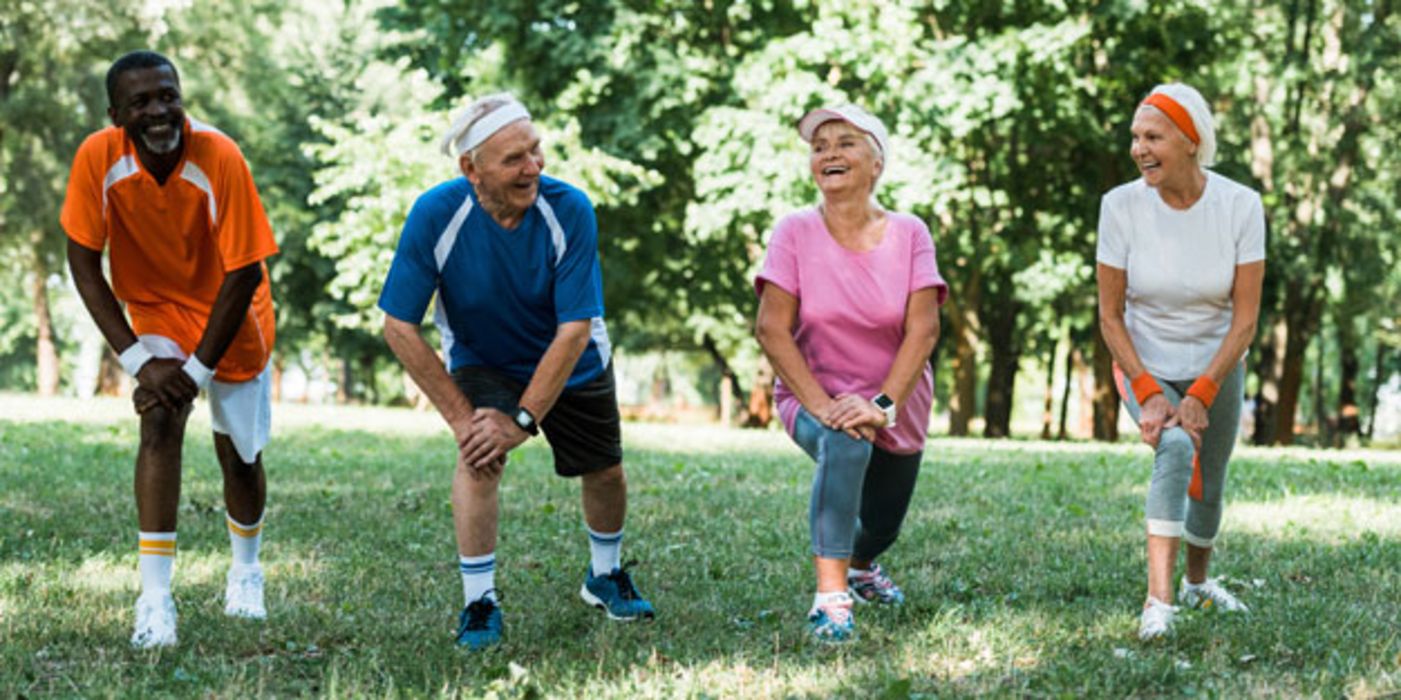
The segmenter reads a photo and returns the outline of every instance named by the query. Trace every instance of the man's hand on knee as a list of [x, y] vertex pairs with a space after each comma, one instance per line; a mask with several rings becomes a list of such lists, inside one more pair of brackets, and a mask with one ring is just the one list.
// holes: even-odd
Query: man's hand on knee
[[466, 445], [462, 446], [461, 453], [467, 464], [475, 469], [500, 470], [508, 453], [529, 438], [529, 434], [503, 413], [493, 408], [478, 408], [473, 415], [474, 430]]
[[145, 388], [155, 395], [160, 403], [173, 410], [192, 402], [198, 394], [199, 388], [184, 370], [182, 361], [173, 359], [157, 358], [149, 361], [142, 368], [137, 378], [141, 388]]
[[132, 398], [134, 408], [138, 415], [143, 415], [150, 410], [162, 404], [161, 400], [154, 392], [144, 387], [139, 386], [133, 391]]

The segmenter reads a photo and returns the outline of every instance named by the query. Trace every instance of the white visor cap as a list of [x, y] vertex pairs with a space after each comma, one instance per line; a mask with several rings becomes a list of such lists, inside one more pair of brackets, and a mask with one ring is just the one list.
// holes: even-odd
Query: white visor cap
[[884, 170], [889, 171], [891, 157], [887, 131], [881, 120], [853, 103], [816, 109], [807, 113], [798, 123], [798, 130], [801, 138], [806, 142], [811, 142], [814, 135], [820, 126], [830, 121], [845, 121], [873, 137], [879, 150], [879, 156], [884, 163]]

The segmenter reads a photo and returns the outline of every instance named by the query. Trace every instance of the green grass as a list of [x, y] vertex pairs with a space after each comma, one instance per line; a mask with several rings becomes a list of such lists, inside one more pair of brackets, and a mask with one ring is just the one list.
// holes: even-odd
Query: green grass
[[1144, 591], [1141, 506], [1150, 460], [1144, 447], [932, 439], [905, 534], [884, 560], [910, 597], [903, 610], [857, 610], [862, 643], [843, 649], [818, 648], [804, 641], [803, 620], [812, 585], [805, 530], [810, 464], [781, 433], [632, 425], [625, 432], [631, 501], [624, 557], [640, 559], [636, 579], [660, 610], [655, 624], [609, 624], [575, 597], [587, 556], [575, 482], [554, 478], [545, 445], [534, 441], [513, 457], [503, 489], [499, 579], [507, 612], [506, 644], [488, 655], [466, 655], [451, 646], [451, 633], [461, 601], [450, 522], [451, 442], [431, 414], [383, 410], [278, 406], [268, 459], [270, 500], [265, 552], [271, 620], [263, 624], [224, 618], [220, 597], [228, 557], [218, 474], [202, 407], [189, 430], [176, 579], [181, 645], [151, 654], [127, 647], [137, 580], [131, 475], [137, 428], [120, 401], [44, 401], [5, 395], [0, 407], [0, 687], [7, 696], [164, 696], [217, 695], [674, 697], [1139, 696], [1379, 696], [1401, 692], [1401, 453], [1241, 449], [1233, 465], [1218, 567], [1256, 612], [1248, 618], [1193, 612], [1181, 618], [1175, 638], [1146, 646], [1136, 641], [1136, 613]]

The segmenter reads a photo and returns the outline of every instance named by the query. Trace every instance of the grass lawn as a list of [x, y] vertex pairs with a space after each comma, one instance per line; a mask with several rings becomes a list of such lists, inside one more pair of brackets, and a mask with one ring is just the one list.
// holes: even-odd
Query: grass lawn
[[1142, 504], [1150, 467], [1147, 447], [933, 439], [903, 537], [883, 560], [910, 598], [901, 610], [857, 609], [861, 642], [838, 650], [809, 644], [802, 630], [812, 585], [805, 527], [811, 465], [782, 433], [642, 425], [624, 428], [631, 496], [624, 559], [638, 558], [634, 577], [660, 611], [654, 624], [611, 624], [576, 598], [587, 557], [576, 483], [555, 478], [544, 442], [532, 441], [513, 455], [503, 488], [498, 575], [506, 612], [506, 642], [498, 651], [472, 656], [453, 648], [451, 636], [462, 601], [450, 521], [451, 440], [434, 415], [397, 410], [277, 406], [268, 462], [270, 493], [264, 552], [270, 619], [262, 624], [222, 616], [223, 577], [229, 559], [219, 475], [201, 405], [188, 432], [175, 581], [181, 644], [165, 652], [136, 652], [127, 645], [138, 581], [132, 477], [137, 425], [122, 401], [45, 400], [0, 395], [0, 691], [7, 696], [350, 696], [647, 697], [1250, 696], [1376, 697], [1401, 694], [1401, 453], [1241, 449], [1233, 463], [1216, 569], [1255, 611], [1248, 618], [1193, 611], [1180, 617], [1175, 637], [1145, 646], [1136, 640], [1137, 610], [1144, 594]]

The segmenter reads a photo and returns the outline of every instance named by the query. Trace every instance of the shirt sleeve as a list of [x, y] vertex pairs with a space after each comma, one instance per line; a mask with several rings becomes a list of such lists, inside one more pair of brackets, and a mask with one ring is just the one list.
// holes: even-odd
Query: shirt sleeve
[[938, 272], [936, 252], [929, 229], [922, 220], [915, 219], [916, 224], [912, 238], [912, 260], [909, 291], [912, 293], [919, 290], [932, 287], [937, 288], [937, 304], [942, 305], [948, 297], [948, 285]]
[[378, 301], [379, 308], [396, 319], [417, 325], [422, 321], [439, 283], [439, 273], [433, 252], [436, 235], [441, 229], [431, 207], [421, 199], [415, 204], [406, 220], [386, 279]]
[[60, 223], [68, 237], [80, 245], [100, 252], [105, 248], [106, 238], [102, 194], [103, 175], [102, 170], [102, 149], [99, 137], [93, 136], [84, 141], [75, 155], [60, 216]]
[[251, 173], [241, 152], [231, 141], [221, 145], [220, 177], [216, 187], [215, 199], [216, 205], [215, 237], [225, 272], [241, 268], [276, 254], [278, 249], [269, 221], [264, 210]]
[[602, 274], [598, 248], [598, 235], [596, 217], [592, 204], [583, 193], [572, 193], [560, 202], [569, 204], [563, 210], [559, 222], [564, 231], [566, 246], [563, 256], [556, 265], [554, 300], [556, 312], [556, 322], [560, 324], [603, 316]]
[[799, 270], [796, 249], [793, 241], [795, 228], [790, 217], [778, 222], [770, 239], [762, 268], [756, 277], [754, 283], [756, 294], [762, 296], [765, 284], [772, 283], [795, 297], [800, 297]]
[[1110, 193], [1102, 197], [1098, 228], [1098, 237], [1096, 255], [1096, 261], [1118, 269], [1127, 269], [1128, 255], [1127, 232], [1116, 214]]
[[1266, 256], [1266, 227], [1262, 201], [1258, 194], [1252, 192], [1246, 216], [1239, 230], [1236, 240], [1236, 265], [1242, 265], [1264, 260]]

